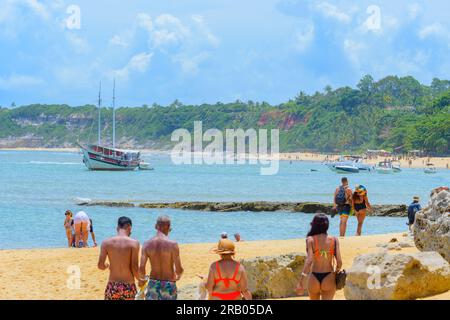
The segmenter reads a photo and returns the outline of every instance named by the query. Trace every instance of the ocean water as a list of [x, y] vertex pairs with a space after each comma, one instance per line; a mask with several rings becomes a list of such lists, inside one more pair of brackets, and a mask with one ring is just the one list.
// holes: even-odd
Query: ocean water
[[[65, 209], [86, 211], [93, 220], [94, 228], [98, 241], [114, 234], [117, 218], [125, 214], [133, 219], [133, 237], [143, 242], [154, 233], [154, 222], [159, 214], [169, 214], [174, 222], [171, 237], [182, 243], [205, 242], [215, 242], [222, 231], [230, 233], [240, 232], [244, 240], [287, 239], [305, 237], [313, 215], [286, 212], [268, 213], [239, 212], [233, 213], [215, 213], [166, 209], [153, 210], [133, 208], [80, 207], [76, 205], [77, 199], [82, 198], [98, 200], [171, 201], [307, 201], [331, 202], [334, 189], [338, 184], [342, 175], [332, 172], [322, 164], [310, 162], [281, 162], [279, 173], [273, 176], [262, 176], [257, 165], [174, 165], [167, 154], [144, 154], [144, 159], [150, 162], [156, 170], [150, 171], [120, 172], [91, 172], [84, 167], [79, 153], [27, 151], [0, 151], [0, 249], [47, 247], [63, 247], [67, 244], [63, 225]], [[370, 201], [374, 204], [408, 204], [413, 195], [420, 195], [425, 205], [430, 191], [434, 187], [450, 184], [450, 170], [440, 170], [434, 175], [425, 175], [421, 169], [404, 169], [401, 173], [390, 175], [367, 173], [349, 175], [350, 185], [363, 184], [368, 188]], [[406, 218], [367, 217], [363, 231], [366, 235], [390, 232], [400, 232], [406, 230]], [[331, 219], [330, 233], [338, 234], [338, 217]], [[349, 221], [349, 235], [355, 234], [356, 218]]]

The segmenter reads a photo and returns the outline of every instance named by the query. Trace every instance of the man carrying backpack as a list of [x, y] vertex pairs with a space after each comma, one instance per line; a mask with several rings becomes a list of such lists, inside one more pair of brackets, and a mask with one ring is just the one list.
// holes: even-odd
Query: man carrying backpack
[[340, 217], [340, 236], [344, 238], [346, 231], [348, 218], [349, 218], [352, 206], [352, 191], [348, 184], [348, 180], [345, 176], [341, 179], [342, 185], [335, 189], [334, 198], [334, 203], [333, 210], [336, 210]]

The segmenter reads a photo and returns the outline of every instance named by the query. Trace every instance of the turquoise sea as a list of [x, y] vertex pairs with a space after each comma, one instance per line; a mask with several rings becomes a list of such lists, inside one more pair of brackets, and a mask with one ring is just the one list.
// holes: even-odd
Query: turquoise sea
[[[342, 176], [331, 171], [320, 163], [304, 162], [281, 162], [279, 173], [273, 176], [262, 176], [257, 165], [173, 165], [168, 154], [158, 153], [144, 154], [144, 159], [154, 165], [155, 171], [117, 172], [89, 172], [83, 164], [81, 154], [65, 152], [17, 151], [0, 151], [0, 249], [44, 247], [65, 247], [66, 241], [63, 224], [65, 209], [86, 211], [93, 220], [94, 229], [99, 242], [106, 237], [114, 234], [117, 217], [125, 215], [133, 219], [133, 237], [143, 242], [153, 234], [156, 217], [163, 213], [171, 216], [173, 221], [173, 232], [170, 236], [182, 243], [203, 242], [215, 242], [222, 231], [230, 233], [240, 232], [244, 240], [285, 239], [304, 237], [307, 232], [312, 215], [297, 213], [251, 213], [247, 212], [227, 213], [212, 213], [163, 209], [159, 210], [92, 207], [79, 207], [75, 204], [80, 197], [98, 200], [173, 201], [246, 201], [258, 200], [273, 201], [308, 201], [331, 202], [334, 189]], [[404, 169], [401, 173], [390, 175], [367, 173], [349, 175], [350, 185], [363, 184], [368, 188], [370, 201], [374, 204], [407, 204], [415, 194], [422, 196], [422, 204], [426, 204], [430, 190], [435, 187], [450, 184], [450, 170], [440, 170], [436, 175], [426, 175], [419, 169]], [[406, 231], [406, 219], [368, 217], [362, 232], [369, 234]], [[331, 219], [331, 233], [336, 235], [338, 228], [338, 218]], [[354, 217], [349, 222], [349, 234], [353, 236], [356, 226]]]

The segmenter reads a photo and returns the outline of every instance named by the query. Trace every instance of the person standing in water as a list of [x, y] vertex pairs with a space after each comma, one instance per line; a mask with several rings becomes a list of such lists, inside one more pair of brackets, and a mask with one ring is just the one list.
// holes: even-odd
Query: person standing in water
[[[307, 236], [306, 242], [307, 248], [307, 259], [297, 286], [297, 295], [303, 295], [306, 287], [305, 280], [309, 277], [307, 286], [309, 295], [311, 300], [333, 300], [336, 289], [336, 283], [335, 274], [340, 271], [342, 264], [342, 260], [340, 251], [339, 240], [335, 237], [328, 236], [327, 232], [329, 227], [329, 221], [327, 216], [321, 213], [315, 215], [312, 221], [310, 230]], [[334, 260], [336, 263], [336, 270], [333, 266]]]
[[155, 227], [157, 231], [157, 235], [144, 243], [141, 252], [141, 258], [139, 270], [139, 287], [145, 286], [146, 278], [146, 268], [147, 260], [149, 260], [151, 268], [150, 274], [145, 292], [145, 300], [177, 300], [177, 288], [176, 283], [180, 278], [184, 271], [181, 263], [179, 247], [177, 242], [170, 240], [168, 236], [171, 230], [171, 219], [166, 215], [158, 217]]
[[79, 211], [75, 216], [73, 220], [74, 224], [75, 236], [75, 245], [79, 247], [87, 247], [88, 235], [88, 231], [90, 227], [90, 220], [88, 214], [83, 211]]
[[[98, 263], [99, 270], [105, 270], [109, 268], [110, 273], [108, 283], [105, 292], [105, 300], [134, 300], [137, 292], [135, 281], [139, 277], [138, 268], [138, 258], [140, 245], [138, 241], [130, 238], [132, 226], [132, 222], [130, 218], [121, 216], [118, 220], [117, 231], [117, 235], [103, 241], [101, 247]], [[108, 257], [109, 264], [105, 262]]]
[[345, 176], [341, 180], [342, 185], [335, 189], [334, 196], [334, 203], [333, 210], [336, 210], [340, 217], [340, 236], [344, 238], [346, 231], [348, 218], [349, 218], [352, 206], [352, 191], [348, 185], [348, 180]]
[[65, 213], [64, 228], [65, 226], [66, 235], [68, 242], [68, 246], [69, 248], [72, 247], [73, 237], [73, 221], [72, 217], [73, 215], [71, 211], [69, 210], [68, 209]]
[[218, 244], [217, 248], [213, 249], [212, 252], [220, 255], [220, 260], [213, 263], [210, 267], [209, 273], [206, 284], [206, 288], [209, 294], [210, 300], [241, 300], [243, 296], [247, 300], [251, 300], [252, 296], [248, 288], [246, 271], [242, 265], [233, 259], [235, 252], [235, 246], [232, 240], [226, 239], [221, 239]]
[[367, 210], [371, 210], [371, 206], [368, 199], [367, 193], [367, 189], [363, 186], [362, 185], [358, 185], [355, 189], [352, 200], [353, 207], [358, 223], [357, 229], [356, 236], [361, 236], [363, 223], [365, 219]]

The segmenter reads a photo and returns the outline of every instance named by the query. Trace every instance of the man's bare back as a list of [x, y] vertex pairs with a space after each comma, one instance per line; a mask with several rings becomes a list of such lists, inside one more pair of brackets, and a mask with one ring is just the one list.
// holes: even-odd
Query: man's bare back
[[109, 261], [109, 269], [110, 270], [109, 281], [116, 282], [124, 282], [134, 284], [136, 279], [138, 278], [138, 266], [139, 242], [124, 235], [119, 235], [110, 238], [103, 241], [101, 248], [101, 251], [99, 259], [99, 268], [103, 270], [108, 268], [108, 266], [105, 262], [107, 257]]
[[[155, 237], [144, 243], [142, 250], [144, 256], [140, 259], [149, 259], [151, 267], [150, 278], [156, 280], [177, 281], [179, 277], [181, 264], [179, 261], [179, 248], [177, 243], [171, 240], [166, 236], [160, 233], [158, 233]], [[142, 267], [142, 261], [141, 263], [141, 269]]]

